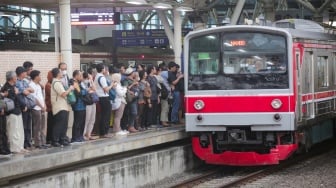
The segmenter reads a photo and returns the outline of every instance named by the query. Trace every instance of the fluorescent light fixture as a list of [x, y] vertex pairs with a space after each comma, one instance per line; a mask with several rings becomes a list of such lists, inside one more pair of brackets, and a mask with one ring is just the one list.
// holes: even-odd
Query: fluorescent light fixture
[[232, 47], [232, 44], [231, 44], [227, 42], [225, 42], [224, 45], [228, 47]]
[[160, 9], [172, 9], [173, 8], [172, 5], [165, 3], [157, 3], [153, 5], [153, 8]]
[[208, 39], [216, 39], [216, 36], [212, 35], [207, 36]]
[[139, 5], [146, 4], [148, 3], [144, 0], [126, 0], [125, 2], [129, 4]]
[[177, 6], [176, 11], [187, 12], [193, 11], [193, 8], [189, 7], [181, 6], [179, 7], [178, 8]]

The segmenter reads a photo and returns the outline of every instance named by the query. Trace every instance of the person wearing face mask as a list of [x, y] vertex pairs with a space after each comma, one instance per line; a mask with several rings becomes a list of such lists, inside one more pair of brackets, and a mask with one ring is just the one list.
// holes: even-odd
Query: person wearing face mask
[[[96, 139], [91, 136], [91, 135], [94, 125], [96, 117], [96, 105], [95, 103], [91, 105], [86, 105], [86, 117], [85, 122], [84, 131], [83, 135], [84, 139], [88, 140], [92, 140]], [[83, 75], [84, 80], [82, 83], [82, 87], [89, 93], [94, 93], [96, 92], [93, 81], [92, 75], [88, 72], [84, 72]]]
[[69, 88], [70, 84], [69, 86], [70, 82], [69, 84], [69, 78], [67, 74], [67, 64], [63, 62], [61, 62], [58, 66], [58, 67], [60, 70], [62, 74], [62, 78], [61, 79], [62, 83], [65, 88]]

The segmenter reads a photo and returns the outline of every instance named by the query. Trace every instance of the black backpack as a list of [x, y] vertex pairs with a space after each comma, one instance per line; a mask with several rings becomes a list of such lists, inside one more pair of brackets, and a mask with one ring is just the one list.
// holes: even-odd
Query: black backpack
[[160, 93], [161, 91], [161, 99], [165, 99], [164, 100], [168, 98], [169, 92], [167, 89], [164, 84], [160, 83], [161, 88]]

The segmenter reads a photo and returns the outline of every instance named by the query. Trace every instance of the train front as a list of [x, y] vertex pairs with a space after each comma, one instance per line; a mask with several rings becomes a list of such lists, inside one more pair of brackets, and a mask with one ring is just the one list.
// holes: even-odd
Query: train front
[[291, 71], [295, 66], [290, 63], [292, 58], [292, 40], [288, 32], [269, 27], [233, 26], [224, 27], [193, 32], [186, 37], [184, 45], [186, 78], [185, 77], [186, 123], [186, 130], [193, 133], [192, 144], [194, 153], [201, 159], [208, 163], [239, 166], [247, 166], [276, 164], [287, 158], [297, 150], [295, 131], [295, 93], [294, 78], [295, 71]]

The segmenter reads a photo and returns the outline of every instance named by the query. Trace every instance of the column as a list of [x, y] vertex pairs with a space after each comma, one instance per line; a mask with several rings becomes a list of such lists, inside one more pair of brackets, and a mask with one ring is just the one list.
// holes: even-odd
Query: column
[[71, 24], [71, 11], [70, 0], [59, 0], [60, 18], [60, 35], [61, 43], [60, 47], [61, 53], [61, 61], [66, 63], [68, 67], [68, 75], [72, 75], [73, 68], [72, 59], [72, 53]]
[[60, 32], [59, 13], [56, 13], [54, 16], [54, 30], [55, 46], [55, 52], [58, 53], [60, 52], [60, 40], [59, 42]]
[[181, 66], [182, 41], [182, 21], [181, 12], [178, 11], [174, 9], [174, 47], [175, 63], [179, 64]]

